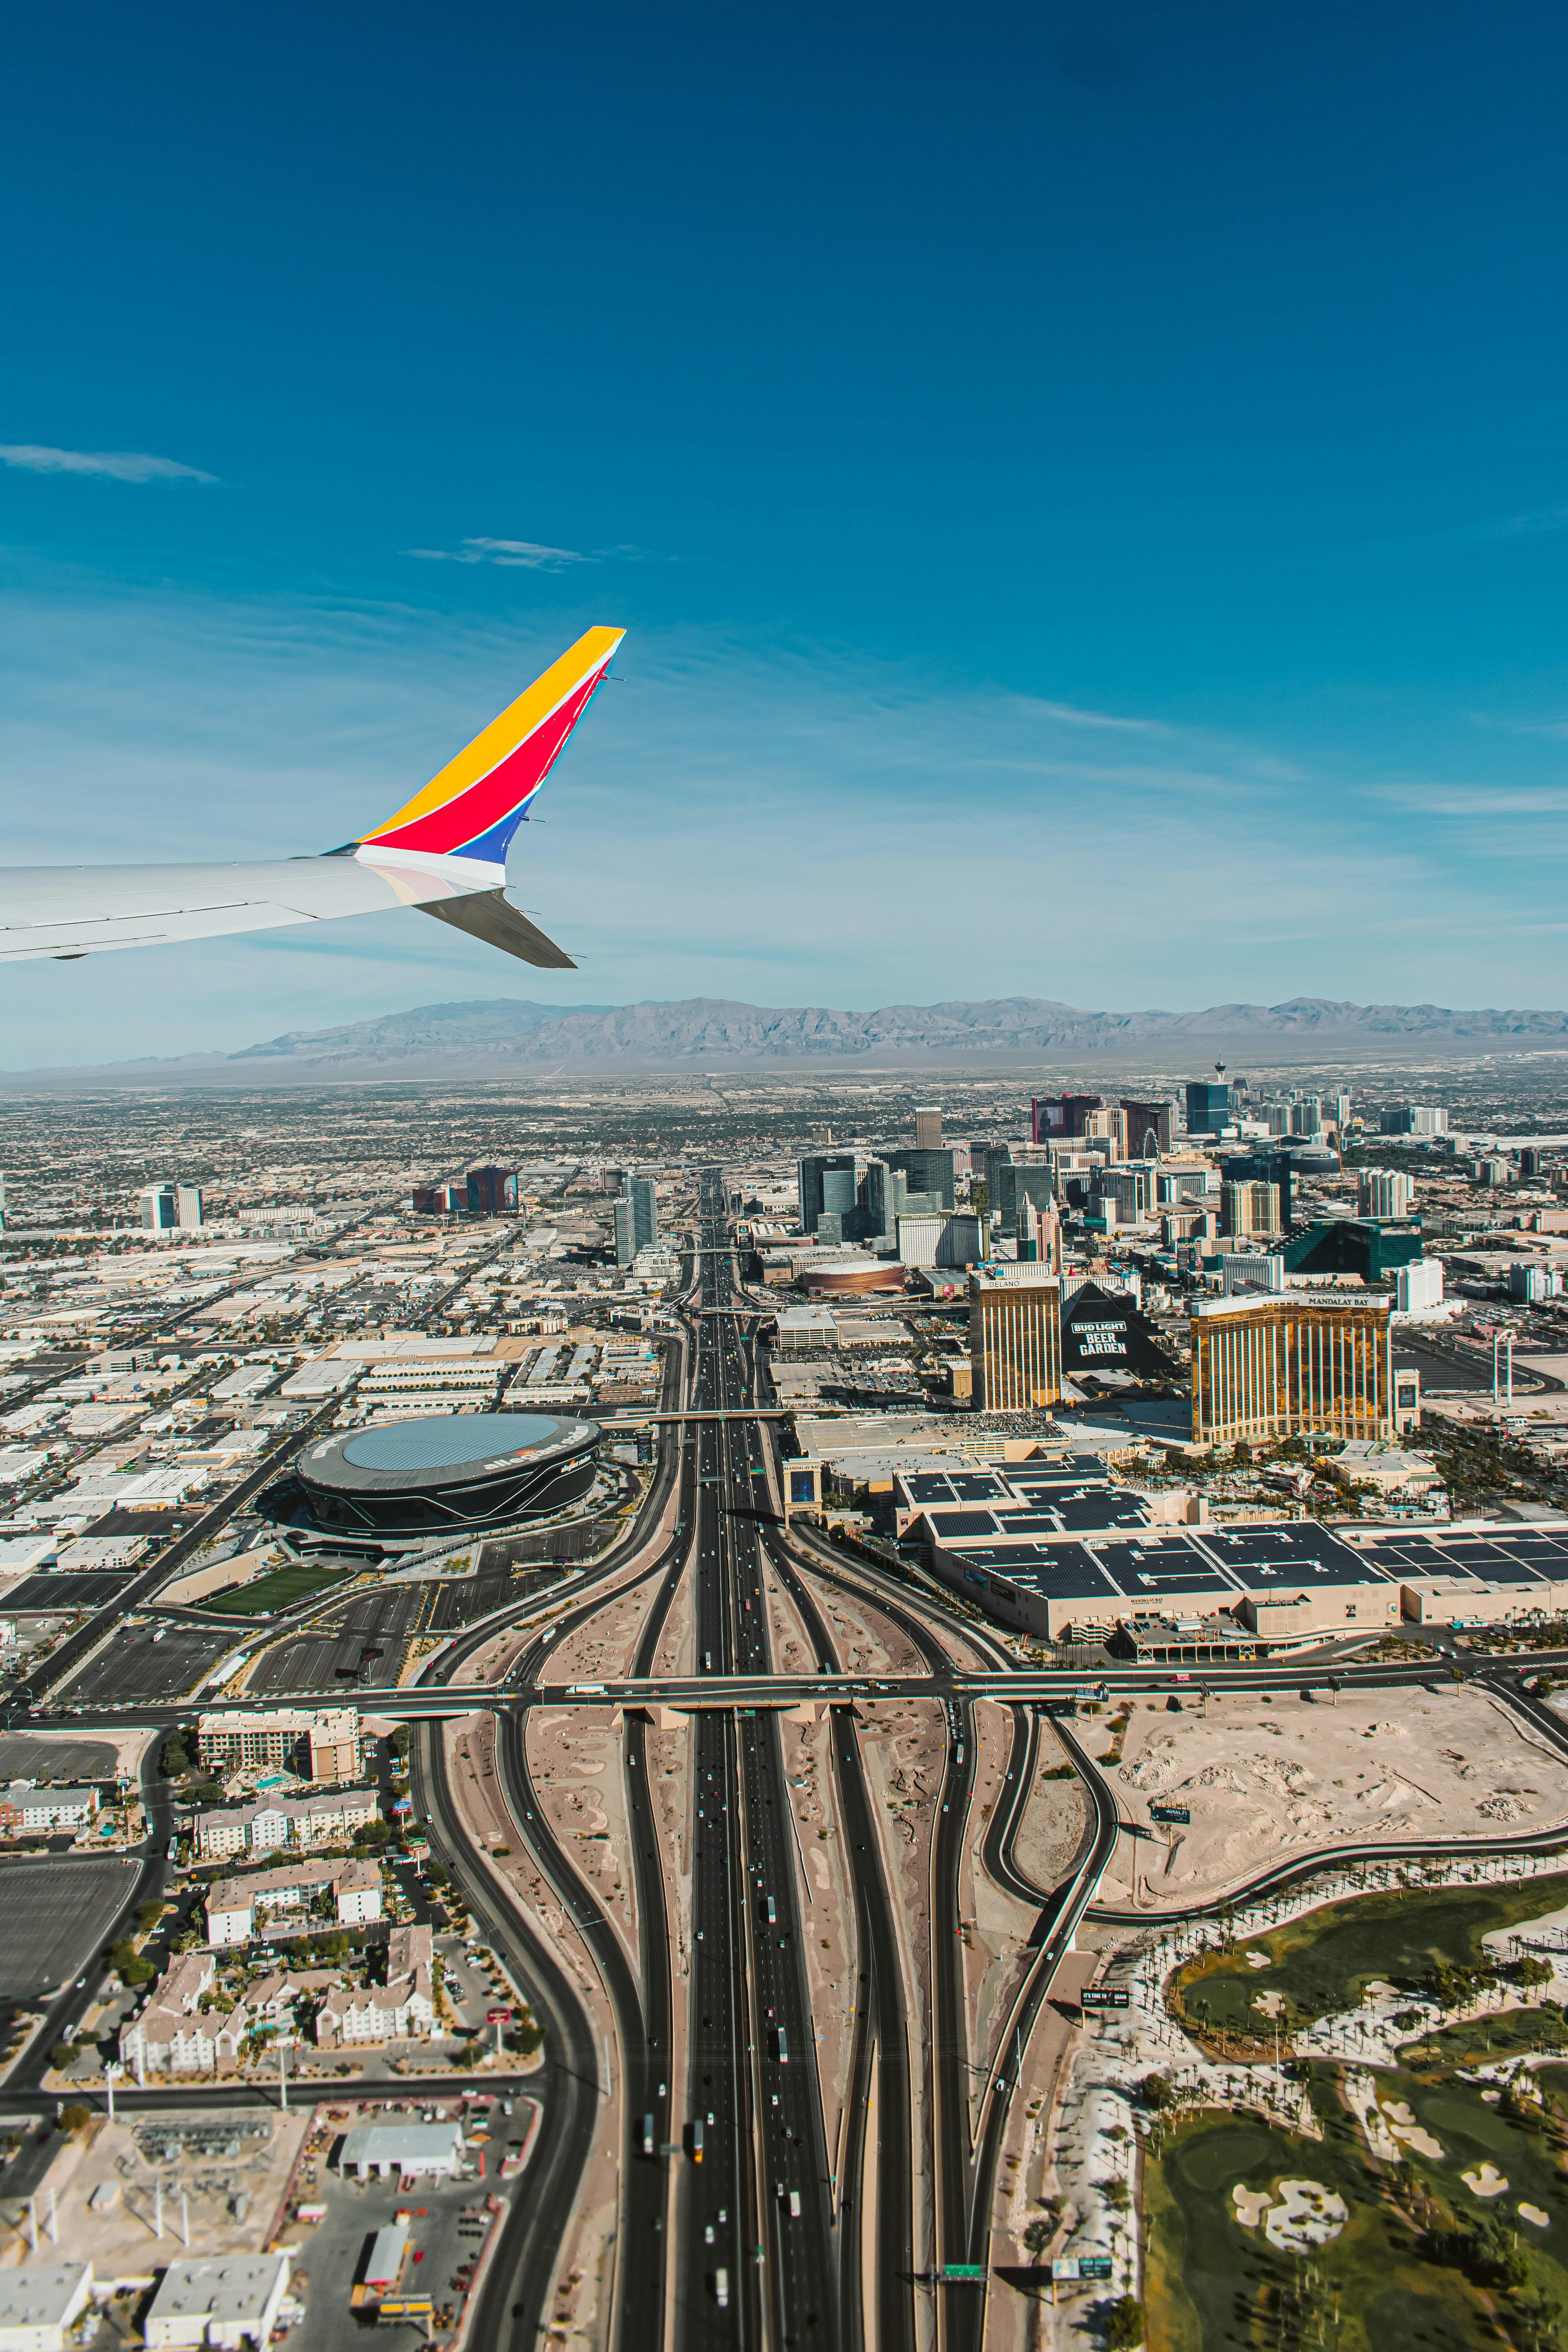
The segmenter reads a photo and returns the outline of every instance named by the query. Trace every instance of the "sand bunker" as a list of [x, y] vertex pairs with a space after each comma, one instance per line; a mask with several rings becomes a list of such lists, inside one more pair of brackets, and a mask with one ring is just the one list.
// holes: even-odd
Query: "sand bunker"
[[1433, 2160], [1441, 2160], [1447, 2152], [1432, 2134], [1417, 2123], [1413, 2111], [1405, 2101], [1382, 2103], [1392, 2134], [1395, 2140]]
[[[1148, 1818], [1150, 1801], [1186, 1805], [1192, 1821], [1160, 1856], [1142, 1840], [1140, 1876], [1148, 1894], [1171, 1903], [1221, 1890], [1282, 1855], [1344, 1843], [1482, 1835], [1500, 1822], [1542, 1828], [1568, 1819], [1568, 1768], [1518, 1725], [1504, 1707], [1471, 1685], [1376, 1696], [1382, 1714], [1346, 1692], [1335, 1707], [1285, 1698], [1266, 1707], [1252, 1695], [1211, 1698], [1207, 1715], [1137, 1709], [1129, 1723], [1123, 1760], [1111, 1773], [1131, 1817], [1165, 1836]], [[1105, 1882], [1110, 1900], [1129, 1887], [1127, 1858], [1119, 1856]]]
[[1550, 2225], [1550, 2215], [1531, 2202], [1521, 2201], [1517, 2209], [1521, 2218], [1538, 2228], [1545, 2229]]
[[1506, 2191], [1510, 2184], [1507, 2179], [1488, 2161], [1476, 2168], [1466, 2169], [1461, 2175], [1461, 2179], [1476, 2196], [1484, 2199], [1493, 2199]]
[[1348, 2209], [1343, 2199], [1316, 2181], [1287, 2179], [1279, 2183], [1279, 2202], [1270, 2209], [1264, 2220], [1264, 2232], [1276, 2250], [1305, 2254], [1338, 2237], [1348, 2219]]
[[1232, 2190], [1237, 2218], [1244, 2227], [1255, 2228], [1272, 2202], [1270, 2192], [1251, 2190], [1238, 2184]]

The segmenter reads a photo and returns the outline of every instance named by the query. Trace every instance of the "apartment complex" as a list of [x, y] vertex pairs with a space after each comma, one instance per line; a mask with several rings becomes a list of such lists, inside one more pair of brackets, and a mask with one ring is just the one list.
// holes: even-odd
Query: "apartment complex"
[[[380, 1870], [374, 1862], [303, 1862], [241, 1878], [215, 1882], [207, 1894], [205, 1907], [208, 1941], [214, 1948], [245, 1943], [260, 1931], [263, 1919], [283, 1916], [283, 1932], [306, 1932], [309, 1923], [302, 1915], [316, 1898], [330, 1901], [337, 1926], [357, 1925], [381, 1918], [382, 1893]], [[291, 1915], [300, 1915], [297, 1927]]]
[[1271, 1441], [1294, 1435], [1326, 1434], [1342, 1438], [1391, 1438], [1394, 1428], [1388, 1297], [1287, 1295], [1240, 1295], [1195, 1302], [1192, 1317], [1192, 1434], [1194, 1443], [1209, 1445]]
[[354, 1708], [315, 1710], [285, 1709], [256, 1716], [234, 1711], [206, 1712], [198, 1718], [198, 1758], [202, 1763], [226, 1772], [258, 1767], [283, 1769], [309, 1780], [350, 1785], [360, 1778], [360, 1717]]
[[[1061, 1393], [1060, 1286], [1042, 1266], [1033, 1280], [1005, 1279], [983, 1268], [971, 1275], [969, 1287], [969, 1334], [973, 1401], [978, 1410], [994, 1412], [1045, 1409], [1058, 1401]], [[1021, 1271], [1015, 1264], [1007, 1271], [1016, 1276]]]
[[304, 1849], [348, 1839], [356, 1829], [380, 1817], [376, 1793], [367, 1789], [297, 1800], [269, 1799], [251, 1806], [204, 1812], [196, 1816], [194, 1839], [201, 1859], [207, 1862], [242, 1853], [258, 1854], [289, 1847]]

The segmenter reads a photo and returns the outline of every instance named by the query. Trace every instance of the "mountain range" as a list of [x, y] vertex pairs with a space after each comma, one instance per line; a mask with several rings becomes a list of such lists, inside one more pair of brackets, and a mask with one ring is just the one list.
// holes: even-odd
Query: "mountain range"
[[1568, 1013], [1542, 1010], [1458, 1010], [1435, 1005], [1361, 1004], [1301, 996], [1273, 1006], [1234, 1003], [1182, 1013], [1156, 1009], [1121, 1013], [1084, 1009], [1051, 1000], [1018, 997], [858, 1012], [820, 1007], [768, 1007], [707, 998], [625, 1005], [553, 1005], [510, 998], [459, 1001], [315, 1030], [294, 1030], [232, 1053], [132, 1061], [85, 1068], [13, 1071], [0, 1084], [262, 1085], [342, 1080], [482, 1077], [611, 1065], [669, 1067], [694, 1063], [786, 1066], [931, 1062], [970, 1066], [1041, 1057], [1154, 1062], [1226, 1046], [1275, 1061], [1312, 1054], [1386, 1057], [1568, 1046]]

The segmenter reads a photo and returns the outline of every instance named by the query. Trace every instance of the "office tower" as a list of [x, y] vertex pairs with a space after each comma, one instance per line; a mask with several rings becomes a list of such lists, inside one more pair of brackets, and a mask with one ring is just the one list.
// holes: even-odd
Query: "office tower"
[[[1524, 1181], [1533, 1181], [1544, 1172], [1544, 1159], [1540, 1150], [1532, 1147], [1521, 1148], [1519, 1155], [1520, 1178]], [[0, 1220], [3, 1220], [3, 1189], [0, 1189]]]
[[1058, 1097], [1036, 1098], [1032, 1103], [1032, 1140], [1037, 1144], [1068, 1139], [1084, 1135], [1087, 1117], [1105, 1108], [1102, 1097], [1065, 1094]]
[[633, 1263], [637, 1255], [634, 1206], [629, 1197], [624, 1196], [613, 1203], [614, 1237], [616, 1264], [626, 1267]]
[[1361, 1216], [1379, 1219], [1407, 1220], [1413, 1215], [1415, 1208], [1415, 1187], [1413, 1179], [1405, 1172], [1369, 1169], [1361, 1172], [1358, 1184], [1358, 1213]]
[[199, 1186], [181, 1185], [176, 1188], [176, 1209], [178, 1227], [182, 1230], [199, 1231], [203, 1228], [203, 1196]]
[[653, 1246], [658, 1239], [658, 1225], [656, 1186], [654, 1178], [633, 1175], [626, 1179], [626, 1197], [631, 1204], [635, 1246], [637, 1251]]
[[144, 1186], [138, 1195], [140, 1206], [140, 1221], [144, 1229], [158, 1231], [176, 1230], [179, 1223], [176, 1189], [172, 1182]]
[[1139, 1160], [1155, 1158], [1173, 1150], [1173, 1106], [1168, 1101], [1158, 1102], [1122, 1098], [1120, 1108], [1126, 1119], [1126, 1149], [1128, 1157]]
[[1192, 1433], [1194, 1444], [1230, 1445], [1322, 1432], [1345, 1438], [1386, 1438], [1394, 1435], [1388, 1296], [1329, 1298], [1322, 1295], [1268, 1297], [1243, 1294], [1228, 1298], [1198, 1300], [1192, 1312]]
[[1338, 1131], [1342, 1134], [1349, 1125], [1352, 1114], [1352, 1097], [1349, 1093], [1341, 1092], [1329, 1098], [1325, 1116]]
[[811, 1154], [802, 1157], [797, 1163], [799, 1221], [803, 1233], [816, 1234], [821, 1214], [826, 1210], [841, 1217], [852, 1214], [858, 1205], [857, 1161], [853, 1152]]
[[1004, 1281], [977, 1271], [971, 1276], [968, 1293], [971, 1366], [974, 1404], [983, 1412], [1025, 1412], [1047, 1408], [1058, 1402], [1061, 1392], [1060, 1290], [1058, 1282], [1042, 1267], [1039, 1281]]
[[926, 1197], [931, 1204], [951, 1212], [955, 1205], [953, 1153], [950, 1149], [915, 1146], [892, 1148], [879, 1155], [889, 1169], [904, 1175], [909, 1194]]
[[1229, 1087], [1225, 1081], [1188, 1081], [1184, 1088], [1188, 1133], [1194, 1135], [1220, 1133], [1230, 1119]]
[[486, 1164], [468, 1171], [466, 1180], [466, 1206], [470, 1213], [498, 1214], [517, 1206], [517, 1171]]
[[1221, 1231], [1227, 1236], [1240, 1238], [1260, 1235], [1276, 1235], [1281, 1232], [1279, 1191], [1276, 1184], [1257, 1181], [1227, 1181], [1221, 1187]]
[[942, 1115], [939, 1106], [916, 1106], [914, 1112], [915, 1132], [915, 1146], [921, 1150], [936, 1151], [941, 1150], [942, 1142]]
[[985, 1177], [993, 1231], [1001, 1235], [1014, 1235], [1018, 1230], [1019, 1205], [1026, 1201], [1032, 1202], [1037, 1213], [1048, 1208], [1054, 1197], [1054, 1178], [1049, 1165], [1018, 1164], [1006, 1150], [986, 1154]]

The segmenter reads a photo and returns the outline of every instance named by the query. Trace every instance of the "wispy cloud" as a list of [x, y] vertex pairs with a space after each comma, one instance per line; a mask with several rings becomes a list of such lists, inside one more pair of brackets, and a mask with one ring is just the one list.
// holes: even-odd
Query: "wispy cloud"
[[1500, 519], [1479, 526], [1475, 535], [1479, 537], [1502, 539], [1550, 534], [1568, 530], [1568, 506], [1559, 506]]
[[1067, 724], [1093, 729], [1141, 733], [1154, 733], [1163, 731], [1158, 721], [1116, 716], [1053, 701], [1036, 699], [1033, 707], [1042, 716]]
[[63, 474], [134, 483], [167, 480], [187, 480], [204, 484], [216, 484], [217, 477], [186, 464], [147, 453], [76, 451], [38, 445], [0, 445], [0, 463], [11, 468], [42, 474]]
[[458, 548], [452, 550], [416, 548], [404, 551], [407, 555], [423, 561], [451, 562], [466, 564], [489, 563], [500, 568], [521, 568], [557, 572], [574, 565], [600, 562], [599, 555], [528, 541], [486, 537], [465, 538]]

